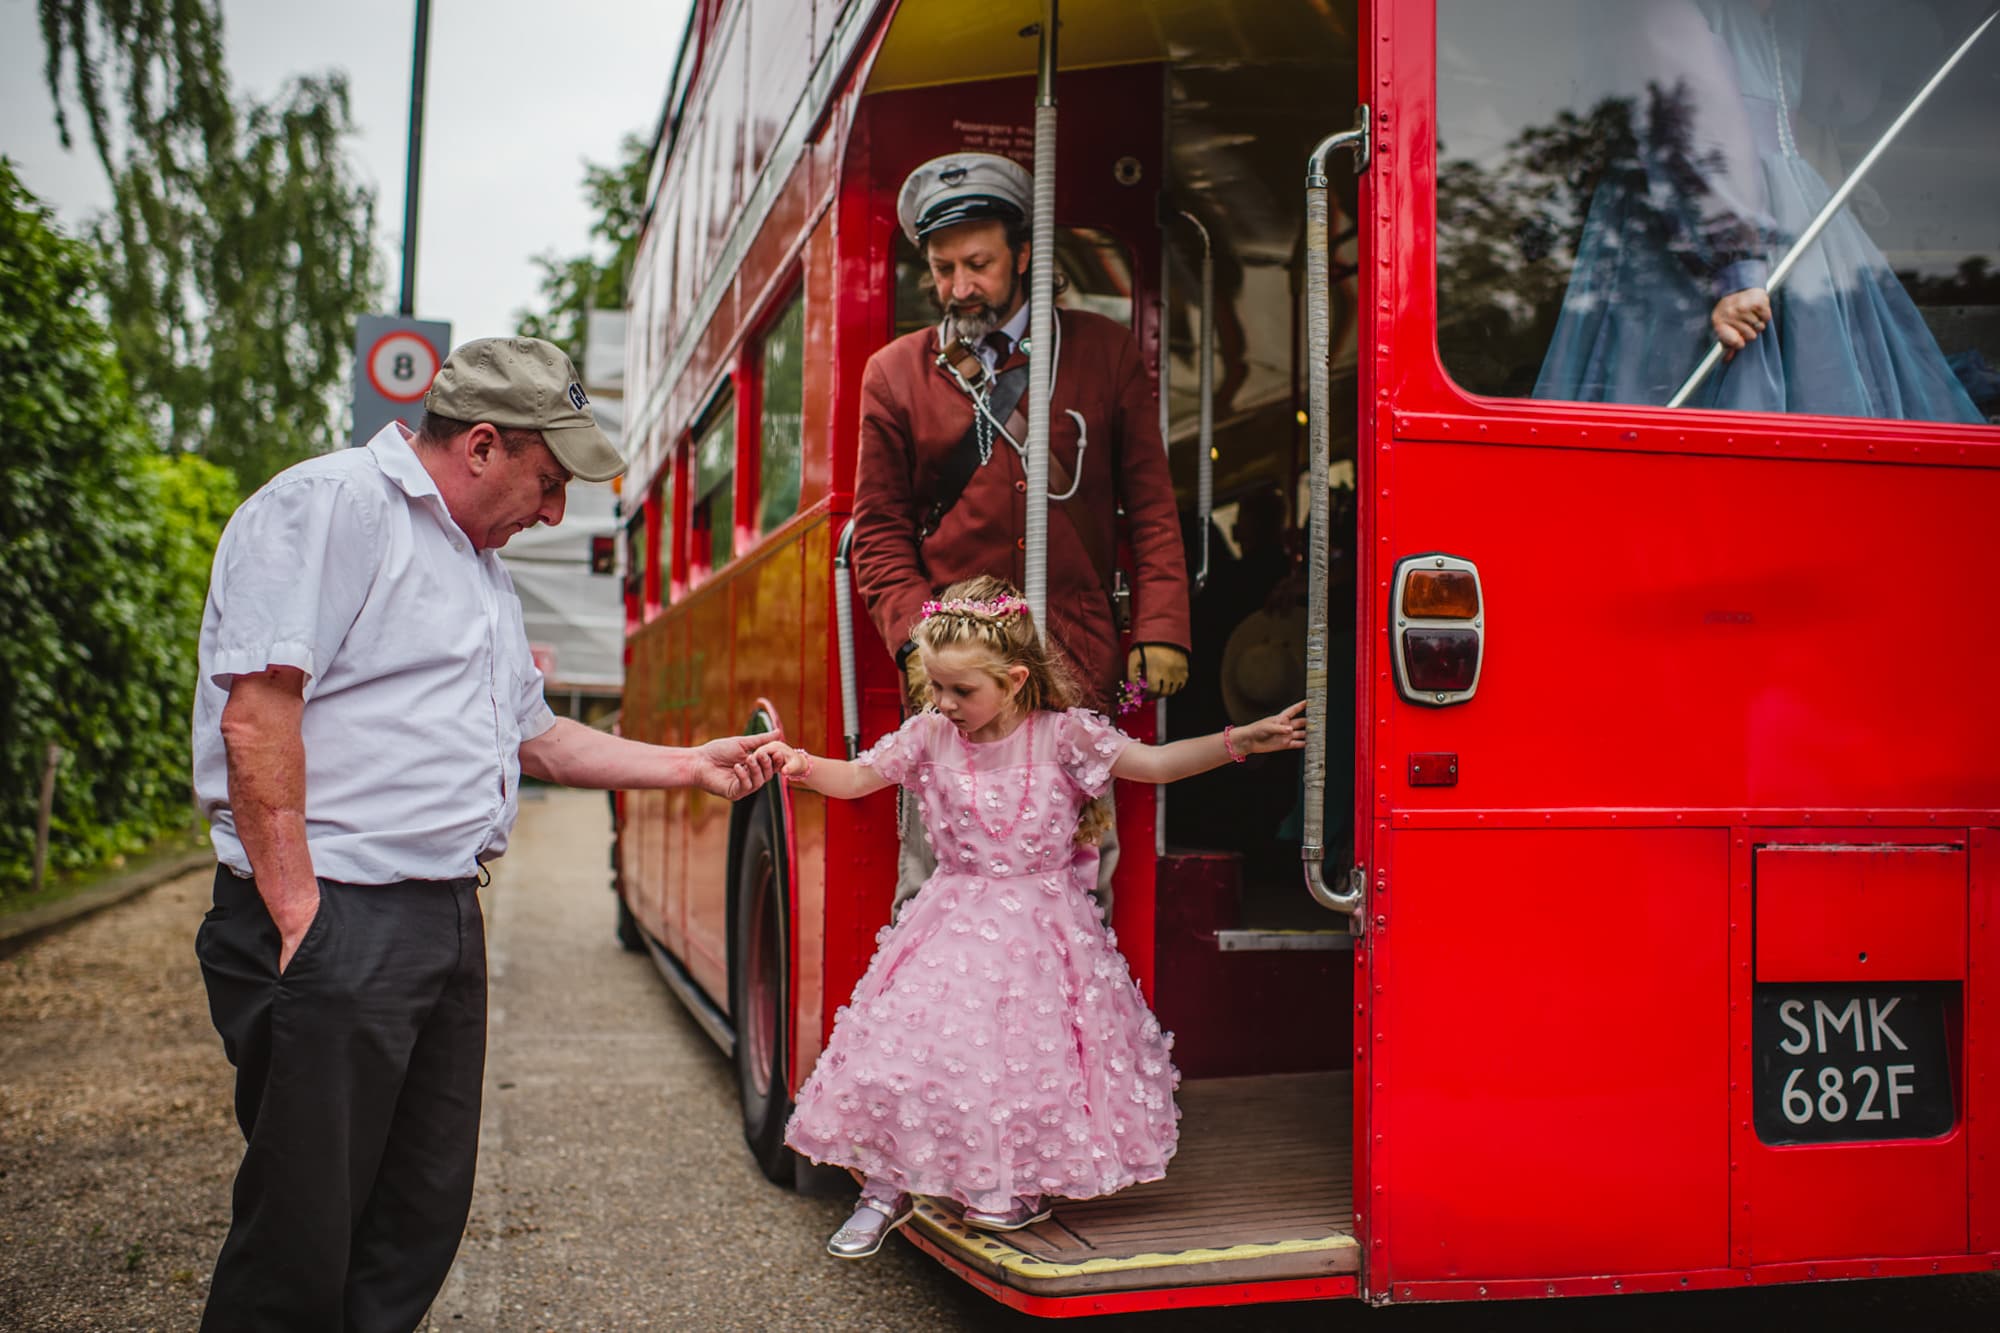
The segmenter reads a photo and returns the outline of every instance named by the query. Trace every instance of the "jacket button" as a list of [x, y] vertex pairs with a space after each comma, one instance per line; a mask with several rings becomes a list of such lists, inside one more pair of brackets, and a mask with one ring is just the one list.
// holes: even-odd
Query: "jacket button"
[[1014, 484], [1017, 492], [1024, 493], [1026, 488], [1025, 480], [1017, 480]]
[[1016, 543], [1017, 550], [1025, 550], [1025, 538], [1017, 538]]

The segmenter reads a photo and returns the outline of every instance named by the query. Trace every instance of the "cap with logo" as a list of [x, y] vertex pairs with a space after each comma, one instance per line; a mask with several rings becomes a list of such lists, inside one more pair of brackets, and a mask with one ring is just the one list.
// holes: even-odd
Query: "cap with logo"
[[463, 344], [448, 357], [424, 399], [424, 411], [454, 420], [539, 431], [559, 463], [580, 480], [607, 481], [625, 471], [625, 461], [596, 423], [573, 363], [556, 345], [534, 337], [484, 338]]
[[1033, 182], [1031, 174], [1011, 159], [990, 153], [960, 152], [937, 157], [916, 168], [906, 179], [898, 198], [898, 217], [904, 234], [914, 245], [937, 231], [969, 221], [994, 219], [1018, 223], [1026, 218], [1032, 206]]

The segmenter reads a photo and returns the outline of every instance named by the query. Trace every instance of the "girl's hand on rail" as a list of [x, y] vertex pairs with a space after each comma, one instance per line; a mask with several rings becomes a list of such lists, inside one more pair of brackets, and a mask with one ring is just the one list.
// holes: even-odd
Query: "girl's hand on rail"
[[1303, 713], [1307, 703], [1302, 700], [1279, 713], [1233, 729], [1231, 739], [1236, 749], [1243, 754], [1265, 753], [1285, 750], [1302, 749], [1305, 743], [1306, 725]]

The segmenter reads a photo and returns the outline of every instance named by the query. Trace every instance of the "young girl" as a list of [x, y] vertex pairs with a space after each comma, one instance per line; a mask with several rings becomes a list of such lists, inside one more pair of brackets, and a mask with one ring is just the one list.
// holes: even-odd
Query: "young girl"
[[1092, 900], [1097, 860], [1088, 809], [1114, 777], [1153, 783], [1172, 781], [1257, 753], [1303, 747], [1302, 703], [1245, 727], [1156, 747], [1136, 744], [1077, 703], [1078, 689], [1040, 644], [1025, 602], [999, 579], [958, 583], [927, 608], [914, 634], [935, 702], [850, 764], [772, 743], [767, 748], [792, 783], [848, 800], [897, 782], [915, 793], [937, 858], [937, 870], [889, 928], [799, 1097], [786, 1142], [814, 1160], [849, 1167], [866, 1177], [859, 1207], [827, 1245], [837, 1258], [866, 1258], [909, 1216], [914, 1193], [956, 1200], [968, 1223], [991, 1230], [1016, 1230], [1048, 1217], [1047, 1198], [1091, 1198], [1162, 1177], [1177, 1138], [1171, 1039], [1148, 1009]]

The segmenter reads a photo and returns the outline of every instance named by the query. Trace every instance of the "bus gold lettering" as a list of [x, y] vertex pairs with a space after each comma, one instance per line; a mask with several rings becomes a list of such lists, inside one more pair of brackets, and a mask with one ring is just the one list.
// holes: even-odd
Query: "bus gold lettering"
[[1796, 1034], [1796, 1038], [1786, 1038], [1780, 1042], [1780, 1049], [1788, 1054], [1797, 1055], [1805, 1052], [1812, 1046], [1812, 1034], [1796, 1015], [1804, 1012], [1805, 1006], [1803, 1000], [1786, 1000], [1780, 1005], [1778, 1015], [1781, 1021]]
[[1885, 1038], [1899, 1051], [1907, 1051], [1907, 1047], [1888, 1025], [1887, 1020], [1901, 999], [1893, 996], [1884, 1004], [1872, 997], [1869, 1001], [1870, 1030], [1875, 1052], [1887, 1050], [1883, 1043]]
[[1860, 1053], [1864, 1051], [1865, 1034], [1863, 1028], [1859, 998], [1851, 998], [1837, 1014], [1825, 1001], [1814, 1000], [1816, 1037], [1818, 1051], [1823, 1054], [1828, 1053], [1827, 1020], [1831, 1018], [1833, 1031], [1836, 1036], [1852, 1023], [1855, 1052]]

